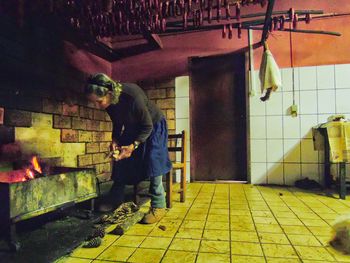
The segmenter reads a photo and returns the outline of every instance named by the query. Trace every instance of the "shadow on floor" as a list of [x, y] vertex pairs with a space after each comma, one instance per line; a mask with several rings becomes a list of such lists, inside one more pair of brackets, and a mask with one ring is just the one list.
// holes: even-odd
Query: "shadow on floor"
[[45, 263], [52, 262], [63, 255], [68, 253], [81, 244], [81, 243], [91, 232], [94, 220], [99, 216], [96, 212], [90, 218], [86, 218], [86, 212], [81, 208], [75, 207], [62, 211], [58, 211], [38, 217], [21, 222], [16, 224], [17, 238], [20, 243], [20, 250], [17, 252], [11, 252], [3, 236], [0, 241], [0, 262], [12, 263], [13, 262], [17, 263], [28, 262]]

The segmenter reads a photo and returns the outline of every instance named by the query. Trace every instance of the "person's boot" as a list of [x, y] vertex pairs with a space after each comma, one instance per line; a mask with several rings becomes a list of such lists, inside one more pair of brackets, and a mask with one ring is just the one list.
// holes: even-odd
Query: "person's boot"
[[166, 209], [164, 208], [155, 208], [151, 207], [148, 213], [143, 217], [142, 222], [142, 223], [147, 224], [152, 224], [157, 222], [161, 220], [166, 213]]

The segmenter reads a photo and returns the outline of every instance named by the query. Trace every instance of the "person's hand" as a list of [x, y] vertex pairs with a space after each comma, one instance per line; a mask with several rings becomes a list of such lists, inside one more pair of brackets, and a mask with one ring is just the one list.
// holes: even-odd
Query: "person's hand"
[[112, 141], [110, 145], [110, 152], [109, 152], [107, 157], [109, 158], [112, 157], [115, 159], [117, 159], [120, 153], [120, 147], [119, 147], [117, 142], [116, 141]]
[[134, 144], [130, 144], [132, 145], [124, 146], [119, 147], [120, 153], [115, 158], [114, 154], [113, 156], [117, 162], [118, 161], [126, 158], [129, 158], [134, 150]]
[[112, 141], [110, 145], [110, 151], [113, 151], [118, 150], [119, 146], [118, 148], [118, 143], [116, 141]]

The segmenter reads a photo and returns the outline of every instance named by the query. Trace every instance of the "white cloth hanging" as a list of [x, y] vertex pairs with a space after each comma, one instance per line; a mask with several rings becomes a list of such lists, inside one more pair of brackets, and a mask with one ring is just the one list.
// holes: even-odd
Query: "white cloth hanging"
[[273, 92], [274, 91], [278, 89], [278, 88], [282, 86], [281, 75], [280, 70], [272, 54], [269, 49], [266, 49], [263, 54], [259, 72], [259, 77], [261, 84], [261, 93], [262, 93], [266, 90], [271, 88]]

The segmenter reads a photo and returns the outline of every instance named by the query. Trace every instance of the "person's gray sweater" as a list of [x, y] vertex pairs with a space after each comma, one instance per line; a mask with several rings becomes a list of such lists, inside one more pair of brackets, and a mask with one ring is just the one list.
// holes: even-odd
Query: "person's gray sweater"
[[112, 138], [120, 145], [128, 145], [133, 143], [134, 141], [145, 142], [152, 132], [153, 124], [161, 120], [164, 116], [160, 109], [151, 101], [147, 97], [143, 90], [138, 85], [131, 83], [122, 83], [122, 91], [120, 95], [118, 103], [112, 104], [106, 108], [106, 110], [110, 117], [113, 123], [113, 127]]

